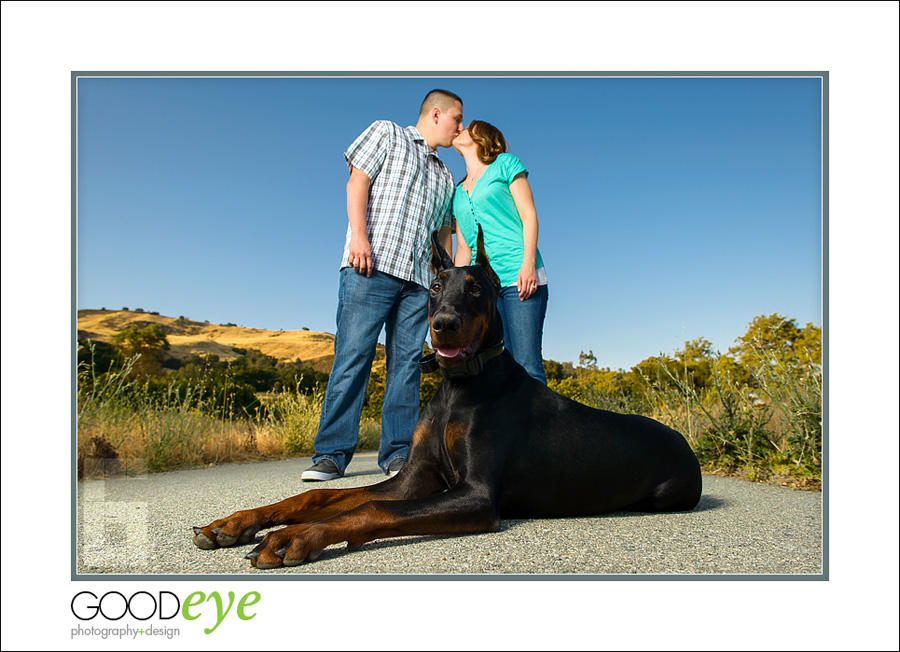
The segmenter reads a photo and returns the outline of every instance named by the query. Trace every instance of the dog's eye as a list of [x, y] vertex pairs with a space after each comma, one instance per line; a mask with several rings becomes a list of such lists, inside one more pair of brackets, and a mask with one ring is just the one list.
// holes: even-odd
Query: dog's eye
[[436, 293], [440, 292], [442, 288], [441, 284], [438, 282], [436, 282], [431, 285], [430, 290], [431, 292]]
[[482, 291], [482, 287], [478, 284], [476, 283], [471, 286], [470, 291], [473, 295], [480, 295]]

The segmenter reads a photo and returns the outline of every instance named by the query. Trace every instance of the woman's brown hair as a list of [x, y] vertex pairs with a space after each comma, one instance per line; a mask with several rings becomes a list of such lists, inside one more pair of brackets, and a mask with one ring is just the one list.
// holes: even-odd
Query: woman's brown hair
[[502, 133], [495, 127], [488, 122], [477, 120], [472, 120], [469, 124], [467, 128], [472, 139], [477, 144], [477, 156], [482, 163], [489, 164], [493, 162], [500, 153], [504, 153], [508, 151], [508, 145]]

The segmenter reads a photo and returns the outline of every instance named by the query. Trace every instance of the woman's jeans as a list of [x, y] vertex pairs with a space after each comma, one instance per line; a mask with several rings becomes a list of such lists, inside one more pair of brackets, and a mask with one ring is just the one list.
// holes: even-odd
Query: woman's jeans
[[349, 267], [341, 270], [334, 363], [327, 386], [317, 434], [314, 441], [313, 464], [325, 458], [332, 460], [343, 473], [350, 461], [357, 446], [361, 413], [378, 338], [383, 326], [386, 333], [386, 374], [378, 465], [385, 470], [395, 457], [406, 457], [414, 429], [419, 417], [420, 390], [420, 371], [418, 365], [427, 332], [427, 290], [418, 284], [376, 271], [368, 278]]
[[512, 286], [501, 289], [498, 305], [503, 323], [505, 345], [518, 363], [522, 365], [533, 378], [547, 384], [542, 362], [542, 337], [548, 299], [548, 285], [539, 285], [534, 294], [524, 301], [520, 300], [517, 287]]

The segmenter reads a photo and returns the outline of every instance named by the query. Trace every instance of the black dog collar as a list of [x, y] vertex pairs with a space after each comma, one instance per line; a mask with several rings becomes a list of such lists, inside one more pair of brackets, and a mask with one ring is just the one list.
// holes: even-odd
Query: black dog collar
[[452, 378], [469, 377], [474, 376], [481, 372], [485, 364], [498, 356], [505, 350], [504, 343], [494, 347], [483, 351], [473, 358], [469, 359], [464, 363], [452, 368], [445, 368], [440, 366], [436, 358], [436, 353], [432, 353], [422, 358], [418, 363], [421, 371], [424, 373], [428, 373], [440, 370], [444, 378]]

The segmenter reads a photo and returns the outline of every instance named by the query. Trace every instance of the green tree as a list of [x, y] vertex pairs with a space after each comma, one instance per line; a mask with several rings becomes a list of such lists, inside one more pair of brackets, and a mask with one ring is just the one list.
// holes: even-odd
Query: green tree
[[296, 391], [303, 394], [312, 394], [320, 390], [325, 391], [329, 378], [329, 374], [318, 371], [310, 367], [294, 366], [287, 366], [277, 370], [277, 379], [272, 387], [273, 391]]
[[164, 356], [164, 351], [169, 350], [169, 343], [161, 325], [153, 323], [141, 328], [135, 325], [131, 325], [126, 329], [112, 336], [113, 343], [123, 358], [129, 358], [140, 355], [134, 366], [133, 373], [138, 374], [158, 374], [162, 372], [161, 362]]
[[433, 398], [443, 379], [442, 375], [439, 373], [424, 373], [421, 375], [420, 394], [420, 409], [425, 407], [429, 401]]
[[121, 367], [121, 361], [118, 352], [114, 346], [105, 342], [99, 341], [87, 340], [79, 343], [77, 355], [77, 361], [80, 367], [83, 365], [94, 370], [95, 373], [106, 373], [112, 369]]
[[364, 418], [370, 418], [380, 422], [384, 398], [386, 374], [385, 367], [371, 370], [361, 415]]
[[243, 356], [234, 361], [234, 365], [240, 367], [244, 367], [248, 369], [275, 369], [278, 362], [275, 357], [269, 356], [256, 349], [249, 349], [243, 352]]
[[627, 375], [634, 385], [642, 390], [649, 385], [654, 384], [662, 386], [667, 386], [672, 384], [670, 378], [677, 367], [677, 363], [675, 359], [668, 355], [662, 353], [657, 356], [652, 356], [642, 361], [636, 365], [629, 371]]
[[747, 332], [736, 340], [737, 344], [729, 349], [729, 354], [735, 357], [741, 365], [749, 370], [757, 370], [766, 360], [775, 359], [783, 363], [790, 368], [800, 368], [821, 364], [822, 346], [822, 329], [809, 322], [803, 329], [799, 328], [795, 320], [784, 317], [777, 313], [768, 316], [762, 315], [755, 317], [748, 327]]
[[558, 383], [565, 379], [568, 376], [565, 372], [563, 364], [549, 359], [543, 359], [543, 366], [548, 383], [548, 386], [554, 383]]
[[681, 371], [696, 388], [706, 388], [710, 386], [711, 382], [714, 359], [711, 342], [702, 337], [692, 341], [685, 342], [683, 349], [675, 352], [675, 358]]
[[551, 360], [543, 360], [548, 386], [551, 390], [585, 404], [597, 408], [621, 412], [633, 412], [633, 388], [624, 372], [598, 367], [597, 357], [590, 350], [586, 353], [582, 351], [579, 356], [579, 366], [575, 367], [570, 363], [561, 363]]

